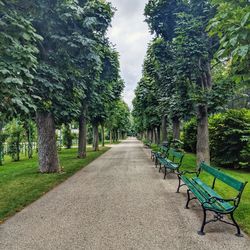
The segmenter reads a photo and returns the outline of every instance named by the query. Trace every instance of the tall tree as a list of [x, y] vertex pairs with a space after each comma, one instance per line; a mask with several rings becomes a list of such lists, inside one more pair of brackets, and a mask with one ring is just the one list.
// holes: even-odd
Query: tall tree
[[[176, 72], [174, 74], [184, 85], [188, 84], [192, 87], [194, 87], [194, 93], [200, 93], [196, 96], [197, 118], [198, 116], [197, 147], [198, 163], [204, 160], [210, 162], [209, 146], [208, 123], [208, 110], [206, 96], [212, 89], [211, 62], [216, 47], [213, 38], [209, 38], [206, 30], [209, 20], [214, 16], [214, 10], [209, 1], [205, 0], [200, 1], [196, 0], [187, 1], [167, 0], [162, 0], [158, 1], [154, 0], [150, 0], [145, 9], [146, 20], [153, 33], [161, 37], [167, 42], [169, 42], [174, 49], [174, 59]], [[171, 103], [177, 96], [181, 96], [180, 93], [173, 91], [173, 98], [171, 98]], [[177, 111], [179, 109], [175, 104], [171, 107], [177, 107]]]

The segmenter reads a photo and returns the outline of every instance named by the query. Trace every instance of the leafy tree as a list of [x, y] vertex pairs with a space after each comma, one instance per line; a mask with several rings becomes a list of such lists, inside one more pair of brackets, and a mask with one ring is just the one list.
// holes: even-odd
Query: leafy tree
[[178, 79], [174, 79], [174, 83], [182, 88], [177, 88], [177, 92], [172, 89], [169, 101], [173, 102], [172, 109], [176, 108], [176, 111], [181, 110], [175, 102], [178, 98], [185, 99], [184, 96], [188, 97], [189, 88], [193, 88], [192, 94], [194, 104], [196, 104], [198, 121], [198, 125], [197, 134], [198, 132], [197, 148], [198, 162], [205, 160], [209, 162], [210, 159], [209, 154], [208, 116], [208, 105], [206, 95], [211, 91], [212, 87], [211, 62], [214, 53], [216, 49], [216, 39], [208, 37], [206, 29], [209, 21], [214, 15], [214, 10], [209, 1], [204, 0], [200, 1], [196, 0], [186, 1], [162, 0], [161, 1], [151, 0], [145, 8], [146, 21], [153, 32], [171, 45], [168, 47], [173, 49], [174, 73], [171, 75]]
[[112, 143], [113, 139], [118, 140], [122, 137], [123, 138], [130, 128], [131, 125], [130, 120], [130, 111], [128, 105], [123, 101], [119, 99], [120, 100], [116, 100], [113, 104], [113, 108], [109, 110], [109, 117], [106, 122], [105, 124], [108, 129], [110, 132], [110, 140]]
[[[88, 33], [88, 41], [91, 41], [90, 46], [86, 46], [89, 50], [86, 54], [86, 49], [81, 53], [77, 52], [80, 57], [82, 62], [84, 65], [80, 66], [85, 70], [81, 74], [86, 84], [84, 90], [84, 94], [81, 99], [80, 114], [78, 119], [79, 121], [79, 134], [78, 153], [78, 157], [83, 158], [86, 156], [87, 132], [87, 122], [88, 118], [94, 114], [93, 118], [99, 115], [96, 114], [100, 113], [99, 109], [102, 109], [101, 99], [98, 95], [99, 87], [102, 88], [100, 77], [103, 70], [103, 66], [105, 55], [104, 50], [109, 46], [107, 40], [105, 36], [108, 28], [111, 22], [111, 18], [113, 17], [114, 11], [110, 4], [103, 1], [94, 0], [96, 1], [88, 1], [85, 6], [84, 10], [86, 10], [86, 22], [83, 23], [85, 26], [78, 31], [83, 33], [81, 34], [85, 37]], [[95, 110], [94, 106], [99, 104], [98, 108], [95, 113], [90, 110]], [[97, 134], [98, 129], [98, 125], [95, 126], [95, 134]]]
[[248, 0], [212, 0], [211, 2], [216, 6], [217, 10], [216, 14], [210, 22], [208, 28], [212, 36], [217, 35], [220, 40], [220, 47], [217, 54], [218, 59], [222, 61], [228, 60], [229, 61], [234, 79], [238, 83], [245, 82], [249, 83], [250, 77], [249, 73], [250, 63], [250, 47], [249, 43], [250, 37], [250, 6]]
[[33, 82], [34, 77], [38, 62], [36, 56], [38, 54], [38, 50], [35, 44], [42, 39], [37, 33], [29, 19], [25, 18], [24, 13], [15, 7], [17, 2], [13, 0], [4, 1], [6, 0], [1, 0], [0, 3], [0, 68], [0, 83], [1, 88], [0, 97], [1, 101], [0, 106], [0, 119], [3, 120], [8, 116], [12, 116], [22, 111], [23, 112], [28, 113], [30, 109], [35, 109], [32, 99], [34, 96], [32, 90], [34, 89]]
[[109, 119], [108, 114], [109, 109], [111, 109], [115, 101], [120, 98], [120, 95], [124, 85], [123, 81], [120, 78], [119, 71], [120, 69], [118, 55], [116, 51], [107, 43], [105, 46], [105, 43], [101, 49], [102, 70], [99, 76], [98, 82], [95, 86], [94, 93], [91, 104], [89, 107], [89, 111], [93, 128], [93, 146], [94, 150], [98, 150], [99, 144], [99, 140], [98, 129], [99, 125], [102, 125], [102, 133], [103, 135], [104, 125], [107, 119]]

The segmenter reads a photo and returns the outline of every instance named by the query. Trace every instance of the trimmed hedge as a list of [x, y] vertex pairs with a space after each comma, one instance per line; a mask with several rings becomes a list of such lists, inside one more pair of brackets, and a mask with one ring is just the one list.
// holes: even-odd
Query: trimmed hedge
[[193, 153], [196, 153], [197, 135], [197, 120], [196, 118], [192, 118], [192, 119], [184, 124], [183, 129], [183, 147], [185, 151]]
[[250, 167], [250, 110], [244, 109], [239, 110], [229, 110], [222, 114], [217, 114], [211, 117], [209, 120], [210, 144], [212, 161], [213, 161], [219, 166], [239, 168], [240, 167]]
[[[234, 168], [246, 167], [250, 167], [250, 110], [244, 109], [238, 110], [229, 110], [224, 113], [219, 113], [212, 116], [209, 119], [210, 146], [211, 152], [211, 158], [214, 163], [219, 166]], [[184, 124], [183, 134], [184, 148], [186, 151], [196, 153], [196, 144], [197, 122], [196, 118], [193, 118], [189, 121]]]

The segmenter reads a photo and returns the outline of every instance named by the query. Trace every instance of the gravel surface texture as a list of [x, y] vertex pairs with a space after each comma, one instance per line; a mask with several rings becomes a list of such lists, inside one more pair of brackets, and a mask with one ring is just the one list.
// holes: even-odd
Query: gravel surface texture
[[0, 226], [0, 250], [15, 250], [78, 249], [95, 250], [150, 249], [154, 250], [159, 249], [212, 249], [216, 250], [223, 249], [250, 249], [250, 241], [248, 237], [239, 238], [234, 235], [236, 228], [217, 222], [206, 226], [206, 236], [197, 236], [197, 231], [200, 227], [202, 219], [202, 210], [196, 201], [191, 202], [189, 210], [184, 209], [186, 198], [185, 187], [180, 194], [176, 194], [177, 180], [176, 176], [170, 173], [164, 181], [162, 173], [158, 173], [149, 157], [149, 150], [144, 148], [140, 142], [134, 139], [129, 139], [115, 146], [106, 153], [69, 179], [20, 212]]

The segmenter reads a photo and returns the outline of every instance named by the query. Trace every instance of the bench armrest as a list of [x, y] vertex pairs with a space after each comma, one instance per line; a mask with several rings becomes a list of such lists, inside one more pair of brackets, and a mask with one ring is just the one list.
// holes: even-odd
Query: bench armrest
[[179, 171], [179, 175], [192, 174], [196, 174], [197, 176], [198, 172], [194, 171], [191, 171], [185, 170], [180, 172]]
[[206, 201], [202, 203], [202, 205], [208, 203], [208, 204], [212, 204], [217, 201], [224, 202], [234, 202], [234, 205], [236, 208], [238, 200], [239, 199], [235, 198], [225, 199], [214, 196], [212, 197], [211, 197]]

